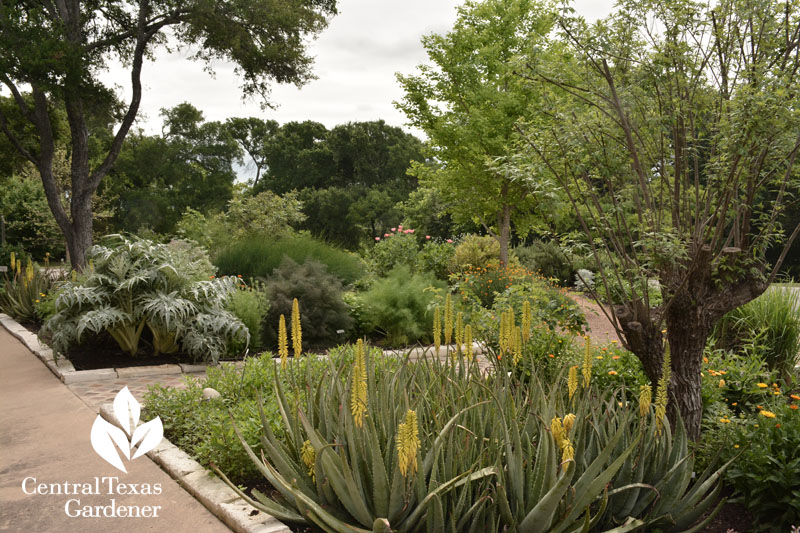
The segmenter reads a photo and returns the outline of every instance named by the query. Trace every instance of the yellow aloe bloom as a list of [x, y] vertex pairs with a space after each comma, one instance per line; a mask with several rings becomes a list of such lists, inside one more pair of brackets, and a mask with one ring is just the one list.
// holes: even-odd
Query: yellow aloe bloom
[[22, 273], [22, 263], [21, 259], [17, 259], [16, 262], [16, 267], [15, 271], [17, 275], [21, 275]]
[[441, 347], [441, 333], [442, 329], [440, 308], [437, 304], [434, 311], [433, 324], [433, 337], [436, 354], [437, 356]]
[[26, 277], [28, 282], [32, 282], [34, 278], [34, 269], [32, 261], [29, 259], [26, 269]]
[[294, 353], [294, 357], [299, 357], [302, 353], [302, 332], [301, 319], [298, 299], [294, 297], [292, 309], [292, 337]]
[[571, 399], [577, 390], [578, 386], [578, 366], [576, 365], [570, 367], [569, 371], [568, 380], [568, 386], [569, 398]]
[[562, 421], [559, 417], [554, 417], [551, 422], [551, 427], [550, 427], [553, 438], [556, 444], [561, 449], [565, 438], [565, 430]]
[[452, 339], [453, 331], [453, 308], [451, 295], [449, 292], [446, 296], [445, 304], [444, 317], [444, 339], [445, 345], [450, 345]]
[[640, 387], [639, 402], [639, 408], [640, 416], [645, 417], [649, 411], [649, 408], [651, 404], [652, 400], [652, 387], [649, 385], [643, 385]]
[[593, 363], [591, 355], [591, 341], [588, 335], [585, 339], [585, 351], [582, 372], [584, 379], [584, 386], [588, 388], [591, 380], [592, 366]]
[[281, 313], [279, 320], [278, 343], [278, 350], [281, 362], [282, 369], [285, 369], [288, 357], [288, 341], [287, 336], [285, 316]]
[[656, 412], [657, 434], [660, 435], [663, 428], [663, 419], [666, 413], [666, 409], [668, 401], [668, 389], [671, 378], [671, 357], [668, 343], [665, 348], [662, 369], [662, 374], [657, 387], [655, 404], [656, 406]]
[[465, 349], [465, 353], [467, 358], [472, 359], [474, 354], [473, 349], [473, 337], [472, 328], [469, 324], [465, 326], [464, 335]]
[[71, 273], [71, 278], [72, 282], [77, 282], [77, 272], [74, 270], [72, 270]]
[[308, 475], [311, 477], [312, 481], [315, 481], [315, 450], [311, 444], [310, 440], [305, 440], [302, 447], [301, 452], [301, 459], [303, 463], [308, 469]]
[[10, 265], [12, 272], [12, 273], [16, 273], [16, 259], [15, 252], [12, 251], [10, 254]]
[[463, 323], [463, 312], [459, 312], [456, 317], [455, 332], [456, 351], [455, 351], [454, 355], [461, 352], [464, 338]]
[[420, 445], [420, 441], [418, 435], [418, 424], [416, 412], [412, 410], [408, 410], [404, 421], [398, 425], [396, 441], [398, 460], [398, 467], [403, 477], [413, 476], [416, 472], [417, 468], [417, 456]]
[[514, 326], [514, 331], [513, 338], [514, 342], [513, 357], [513, 361], [516, 366], [522, 358], [522, 334], [520, 326]]
[[564, 417], [563, 422], [563, 426], [565, 431], [565, 435], [568, 435], [576, 420], [576, 414], [570, 413]]
[[367, 381], [364, 344], [362, 339], [358, 339], [356, 347], [351, 390], [351, 412], [357, 427], [361, 428], [363, 425], [363, 419], [364, 415], [367, 410]]
[[569, 438], [565, 438], [563, 443], [562, 450], [562, 463], [566, 462], [566, 461], [574, 459], [574, 448]]
[[95, 267], [94, 264], [93, 259], [90, 259], [88, 263], [89, 268], [92, 273], [95, 271]]
[[522, 319], [522, 337], [523, 343], [527, 343], [530, 338], [531, 334], [531, 309], [529, 300], [525, 300], [523, 304]]

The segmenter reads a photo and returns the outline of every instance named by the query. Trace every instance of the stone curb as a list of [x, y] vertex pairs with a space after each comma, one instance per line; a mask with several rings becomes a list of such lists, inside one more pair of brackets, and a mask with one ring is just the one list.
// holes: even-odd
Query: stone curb
[[[50, 347], [40, 342], [36, 334], [28, 330], [6, 314], [0, 313], [0, 323], [9, 333], [20, 341], [33, 353], [66, 385], [85, 382], [122, 378], [164, 375], [175, 375], [204, 372], [208, 365], [168, 364], [121, 368], [107, 368], [91, 370], [76, 370], [70, 361], [63, 357], [56, 360]], [[221, 364], [235, 364], [223, 362]]]
[[[146, 454], [186, 490], [236, 533], [292, 533], [287, 526], [275, 518], [253, 507], [241, 498], [224, 482], [195, 461], [182, 450], [164, 438], [158, 446]], [[111, 424], [121, 427], [114, 414], [112, 404], [104, 404], [100, 409], [100, 415]]]

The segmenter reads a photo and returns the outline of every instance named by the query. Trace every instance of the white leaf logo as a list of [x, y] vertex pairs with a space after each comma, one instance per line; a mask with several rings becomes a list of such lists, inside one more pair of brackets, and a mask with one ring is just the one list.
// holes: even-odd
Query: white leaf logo
[[[108, 422], [98, 415], [91, 430], [91, 443], [96, 453], [110, 464], [123, 472], [127, 473], [125, 466], [117, 450], [118, 447], [127, 460], [138, 458], [157, 446], [163, 438], [163, 424], [159, 417], [139, 425], [141, 407], [126, 385], [116, 396], [113, 403], [114, 416], [123, 428], [123, 430]], [[130, 453], [138, 446], [132, 458]]]

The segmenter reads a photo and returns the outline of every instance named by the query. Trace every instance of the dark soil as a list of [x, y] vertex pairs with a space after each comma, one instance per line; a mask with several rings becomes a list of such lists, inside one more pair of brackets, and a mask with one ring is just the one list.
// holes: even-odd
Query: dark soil
[[69, 350], [66, 355], [72, 363], [76, 370], [88, 370], [106, 368], [116, 368], [179, 363], [190, 364], [194, 362], [192, 356], [177, 353], [173, 354], [154, 356], [151, 345], [143, 339], [140, 345], [139, 351], [135, 357], [122, 351], [113, 339], [108, 335], [104, 334], [83, 343]]
[[[713, 533], [745, 533], [751, 531], [753, 520], [751, 515], [743, 504], [726, 502], [726, 503], [710, 523], [701, 531]], [[728, 487], [723, 487], [723, 497], [731, 497], [732, 490]]]

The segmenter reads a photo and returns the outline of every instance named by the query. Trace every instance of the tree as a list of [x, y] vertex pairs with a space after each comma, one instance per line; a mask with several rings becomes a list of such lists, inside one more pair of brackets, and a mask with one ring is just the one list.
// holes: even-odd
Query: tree
[[514, 126], [537, 97], [537, 93], [524, 85], [514, 71], [518, 60], [529, 55], [531, 48], [542, 42], [553, 24], [553, 16], [543, 3], [535, 0], [487, 0], [482, 2], [468, 1], [458, 8], [458, 17], [454, 27], [447, 35], [430, 35], [423, 38], [423, 44], [433, 65], [421, 65], [417, 75], [397, 75], [406, 95], [397, 105], [408, 117], [412, 125], [424, 131], [429, 138], [430, 156], [440, 165], [415, 164], [411, 170], [425, 186], [437, 189], [457, 223], [479, 222], [500, 244], [500, 262], [506, 265], [513, 221], [521, 234], [527, 233], [527, 219], [537, 200], [528, 181], [514, 179], [503, 159], [512, 155], [519, 136]]
[[[566, 14], [561, 23], [562, 39], [552, 43], [550, 61], [530, 61], [532, 85], [551, 97], [541, 112], [557, 118], [546, 127], [535, 124], [525, 129], [530, 148], [567, 193], [585, 234], [607, 293], [616, 289], [624, 298], [610, 316], [626, 347], [642, 361], [645, 372], [654, 383], [660, 378], [666, 345], [670, 349], [672, 378], [668, 394], [674, 410], [680, 412], [691, 437], [699, 437], [702, 410], [701, 371], [703, 351], [712, 328], [723, 315], [762, 294], [778, 272], [788, 250], [800, 231], [800, 224], [785, 234], [778, 219], [800, 190], [800, 169], [796, 160], [800, 142], [800, 16], [795, 2], [722, 0], [709, 6], [686, 0], [663, 2], [637, 0], [623, 3], [616, 13], [590, 28], [582, 19]], [[659, 281], [664, 304], [654, 306], [649, 290], [654, 279]], [[764, 253], [778, 241], [784, 251], [769, 265]]]
[[267, 168], [267, 155], [266, 151], [271, 139], [279, 129], [279, 124], [273, 120], [263, 120], [255, 117], [243, 118], [229, 118], [225, 124], [227, 130], [252, 161], [256, 168], [256, 174], [251, 184], [252, 189], [258, 189], [262, 171]]
[[113, 168], [109, 173], [109, 179], [103, 181], [100, 190], [117, 198], [119, 207], [116, 212], [115, 221], [118, 230], [134, 232], [145, 226], [159, 233], [172, 233], [183, 212], [189, 207], [204, 213], [215, 210], [223, 210], [233, 195], [233, 185], [236, 177], [233, 164], [241, 155], [239, 145], [229, 134], [224, 124], [217, 122], [205, 122], [202, 112], [190, 104], [184, 103], [162, 111], [164, 122], [161, 136], [149, 136], [137, 131], [129, 135]]
[[254, 193], [267, 189], [280, 194], [296, 189], [324, 187], [335, 173], [333, 158], [326, 142], [328, 131], [323, 124], [311, 120], [301, 122], [288, 122], [282, 125], [265, 146], [266, 164], [267, 170], [259, 187], [254, 187]]
[[[244, 94], [268, 96], [270, 82], [302, 84], [311, 77], [311, 60], [306, 53], [306, 36], [318, 33], [326, 24], [326, 16], [335, 14], [335, 0], [258, 1], [246, 2], [229, 1], [105, 0], [89, 3], [72, 0], [39, 2], [11, 0], [0, 7], [0, 81], [8, 88], [22, 116], [35, 128], [38, 139], [35, 147], [26, 145], [0, 105], [0, 127], [17, 151], [36, 166], [41, 177], [50, 209], [66, 239], [73, 265], [82, 269], [85, 253], [92, 243], [92, 196], [115, 162], [137, 114], [142, 96], [141, 75], [144, 59], [152, 57], [156, 50], [167, 45], [166, 31], [180, 44], [192, 46], [194, 59], [204, 60], [209, 67], [213, 60], [233, 60], [242, 79]], [[131, 76], [131, 96], [103, 158], [96, 164], [91, 164], [89, 128], [93, 115], [95, 102], [111, 100], [114, 94], [99, 81], [98, 73], [103, 72], [112, 57], [128, 66]], [[61, 192], [52, 171], [55, 141], [51, 111], [54, 102], [64, 102], [70, 131], [71, 187], [68, 211], [61, 203]], [[31, 101], [22, 94], [23, 86], [31, 86]]]

